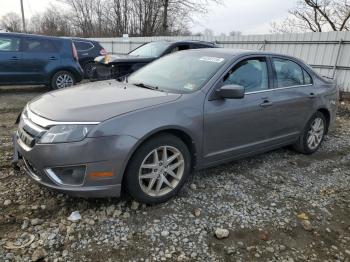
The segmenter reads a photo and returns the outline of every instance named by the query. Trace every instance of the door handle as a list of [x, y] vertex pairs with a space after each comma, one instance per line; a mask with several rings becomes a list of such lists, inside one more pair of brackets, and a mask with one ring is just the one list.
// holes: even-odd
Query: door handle
[[268, 107], [273, 105], [274, 104], [270, 101], [266, 99], [259, 105], [262, 107]]
[[20, 60], [20, 58], [16, 56], [14, 56], [10, 58], [12, 59], [10, 60], [16, 61]]
[[316, 94], [312, 93], [310, 93], [309, 96], [310, 99], [316, 98]]
[[58, 58], [54, 56], [50, 57], [50, 60], [58, 60]]

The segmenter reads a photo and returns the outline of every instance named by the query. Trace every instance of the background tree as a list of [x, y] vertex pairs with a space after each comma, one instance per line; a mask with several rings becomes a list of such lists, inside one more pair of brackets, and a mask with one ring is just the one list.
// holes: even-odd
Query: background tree
[[349, 19], [350, 19], [350, 0], [299, 0], [295, 8], [289, 11], [289, 15], [283, 22], [275, 22], [271, 24], [272, 28], [271, 32], [278, 33], [303, 32], [311, 31], [309, 32], [335, 31], [349, 31], [350, 27]]
[[185, 19], [192, 20], [191, 18], [193, 14], [206, 14], [211, 3], [212, 4], [221, 4], [223, 0], [161, 0], [162, 10], [163, 10], [162, 15], [162, 35], [169, 35], [169, 21], [171, 18], [171, 16], [179, 18], [178, 20]]
[[20, 32], [22, 27], [22, 22], [20, 17], [17, 13], [11, 12], [9, 13], [8, 13], [3, 16], [2, 17], [0, 21], [1, 28], [5, 29], [12, 32]]
[[[118, 0], [58, 0], [61, 5], [50, 5], [43, 13], [34, 15], [28, 22], [28, 26], [29, 32], [48, 35], [67, 36], [94, 37], [112, 37], [121, 36], [126, 33], [132, 36], [184, 35], [191, 34], [189, 27], [190, 23], [193, 22], [192, 17], [196, 14], [206, 14], [210, 3], [219, 3], [223, 0]], [[12, 13], [4, 16], [0, 19], [2, 27], [10, 31], [19, 32], [21, 29], [21, 21], [19, 15]]]

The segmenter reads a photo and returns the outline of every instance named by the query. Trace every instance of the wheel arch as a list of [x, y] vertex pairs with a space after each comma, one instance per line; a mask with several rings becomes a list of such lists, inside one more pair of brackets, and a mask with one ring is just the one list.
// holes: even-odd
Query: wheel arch
[[72, 74], [75, 78], [75, 82], [79, 82], [80, 77], [79, 73], [75, 72], [77, 71], [69, 67], [59, 67], [61, 68], [56, 68], [58, 69], [53, 70], [49, 77], [49, 79], [48, 79], [51, 84], [52, 79], [56, 73], [60, 72], [61, 71], [66, 71]]
[[326, 108], [322, 107], [323, 108], [320, 108], [316, 111], [321, 113], [325, 116], [326, 120], [326, 135], [328, 132], [329, 127], [330, 123], [331, 117], [330, 111]]
[[132, 150], [127, 159], [123, 172], [122, 185], [125, 181], [125, 174], [126, 174], [129, 167], [130, 162], [135, 154], [138, 148], [142, 145], [147, 141], [153, 138], [162, 134], [170, 134], [175, 136], [179, 138], [183, 142], [184, 142], [188, 149], [190, 153], [191, 159], [191, 171], [193, 171], [197, 163], [198, 149], [196, 145], [195, 141], [190, 134], [186, 131], [180, 128], [169, 127], [167, 128], [155, 130], [152, 132], [146, 135], [138, 141]]

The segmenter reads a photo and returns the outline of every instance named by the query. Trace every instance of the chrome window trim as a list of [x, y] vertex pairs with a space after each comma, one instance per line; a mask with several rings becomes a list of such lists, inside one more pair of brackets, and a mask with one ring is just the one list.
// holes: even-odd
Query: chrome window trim
[[27, 109], [28, 119], [34, 123], [42, 127], [46, 128], [58, 125], [95, 125], [101, 123], [99, 122], [90, 122], [66, 121], [68, 122], [62, 121], [55, 121], [44, 118], [30, 111], [29, 107], [27, 105]]
[[273, 88], [264, 90], [254, 91], [245, 93], [245, 95], [260, 93], [269, 92], [277, 90], [281, 90], [294, 88], [303, 87], [309, 86], [313, 86], [313, 84], [307, 84], [305, 85], [297, 85], [286, 87]]

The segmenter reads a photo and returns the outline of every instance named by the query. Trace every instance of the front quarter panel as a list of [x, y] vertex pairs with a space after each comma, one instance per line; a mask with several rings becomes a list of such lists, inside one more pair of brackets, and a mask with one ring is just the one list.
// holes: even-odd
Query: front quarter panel
[[203, 103], [205, 95], [200, 91], [195, 93], [183, 95], [177, 100], [172, 102], [150, 107], [140, 110], [132, 112], [116, 117], [110, 119], [100, 124], [97, 129], [92, 132], [89, 136], [94, 137], [122, 135], [127, 135], [136, 138], [138, 141], [134, 147], [130, 152], [130, 157], [140, 144], [155, 133], [168, 130], [178, 130], [183, 132], [192, 138], [194, 144], [197, 152], [201, 152], [202, 131], [203, 123]]

